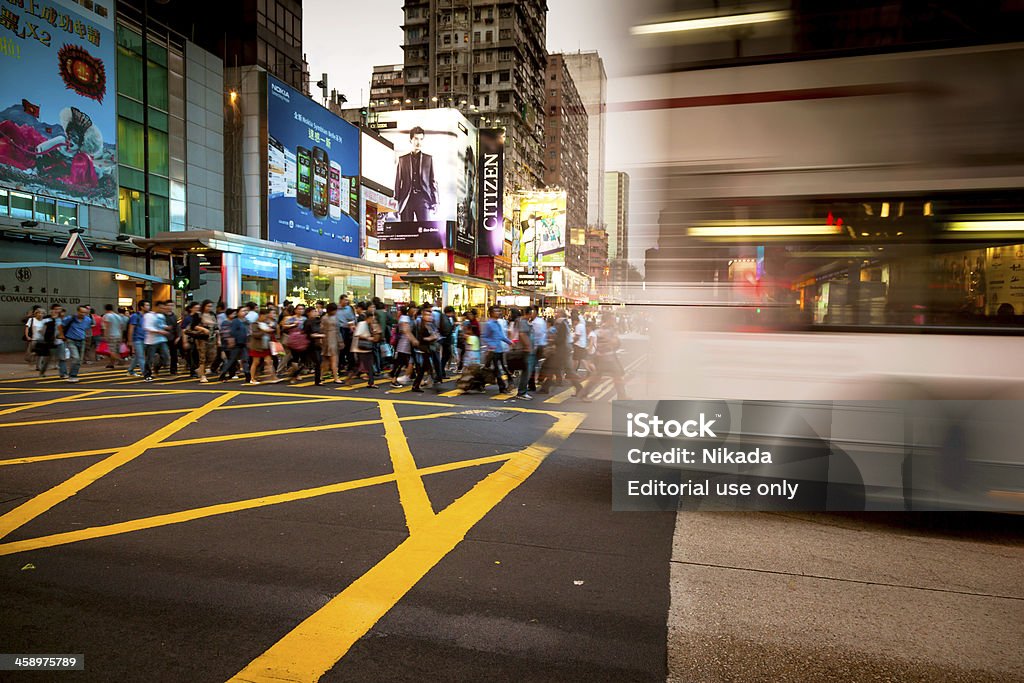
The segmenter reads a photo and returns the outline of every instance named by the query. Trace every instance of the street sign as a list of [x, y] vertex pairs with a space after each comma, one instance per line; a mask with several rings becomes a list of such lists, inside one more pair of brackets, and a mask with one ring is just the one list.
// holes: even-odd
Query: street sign
[[513, 270], [514, 286], [519, 287], [535, 287], [542, 288], [546, 286], [547, 281], [545, 272], [539, 272], [531, 273]]
[[69, 241], [65, 247], [60, 257], [63, 260], [92, 261], [93, 258], [79, 232], [73, 232]]

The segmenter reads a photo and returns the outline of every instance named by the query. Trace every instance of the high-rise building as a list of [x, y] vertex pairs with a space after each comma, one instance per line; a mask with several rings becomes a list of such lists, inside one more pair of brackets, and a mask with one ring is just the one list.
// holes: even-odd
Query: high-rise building
[[209, 0], [176, 0], [166, 3], [148, 2], [148, 8], [153, 19], [179, 30], [205, 49], [223, 58], [225, 68], [259, 65], [276, 77], [308, 95], [309, 87], [308, 69], [302, 47], [302, 24], [303, 12], [301, 0], [233, 0], [223, 3], [218, 12], [211, 12]]
[[616, 171], [605, 172], [604, 181], [605, 209], [604, 222], [608, 232], [608, 259], [613, 260], [628, 260], [629, 256], [628, 244], [629, 222], [629, 175], [625, 173]]
[[587, 274], [593, 278], [597, 294], [604, 292], [610, 273], [608, 269], [608, 234], [601, 226], [588, 226], [586, 234], [586, 245], [588, 261], [587, 268]]
[[399, 109], [405, 98], [404, 84], [404, 65], [384, 65], [374, 66], [371, 77], [370, 88], [369, 108], [378, 111]]
[[406, 0], [404, 7], [404, 96], [399, 107], [404, 108], [458, 107], [479, 128], [505, 128], [505, 170], [506, 190], [540, 188], [544, 182], [544, 125], [546, 46], [546, 1], [541, 0]]
[[549, 188], [557, 187], [567, 192], [566, 215], [566, 226], [570, 235], [577, 234], [585, 239], [570, 238], [567, 245], [566, 263], [569, 268], [581, 272], [586, 272], [587, 259], [585, 241], [587, 218], [587, 116], [575, 85], [561, 54], [549, 54], [545, 78], [546, 89], [545, 168], [544, 181]]
[[607, 97], [607, 79], [602, 60], [597, 52], [588, 52], [566, 53], [562, 55], [578, 91], [588, 117], [588, 154], [587, 173], [588, 179], [587, 212], [587, 224], [598, 225], [604, 220], [605, 128], [605, 113]]

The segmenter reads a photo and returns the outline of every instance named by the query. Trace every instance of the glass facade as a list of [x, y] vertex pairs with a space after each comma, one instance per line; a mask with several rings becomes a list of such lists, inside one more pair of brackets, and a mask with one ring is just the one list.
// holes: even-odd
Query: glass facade
[[87, 211], [79, 207], [77, 203], [6, 189], [0, 189], [0, 216], [9, 216], [27, 221], [32, 220], [72, 227], [87, 227], [88, 223], [86, 219]]
[[[149, 177], [149, 235], [172, 229], [185, 229], [184, 179], [184, 69], [180, 46], [173, 45], [165, 38], [150, 34], [147, 46], [147, 63], [145, 68], [148, 102], [144, 102], [143, 81], [142, 34], [123, 24], [117, 26], [118, 118], [120, 191], [119, 202], [121, 233], [146, 236], [146, 222], [143, 206], [147, 172]], [[147, 114], [149, 129], [145, 127]], [[145, 150], [148, 141], [148, 159]]]
[[287, 299], [293, 302], [313, 303], [319, 300], [327, 302], [336, 301], [343, 294], [347, 294], [354, 302], [373, 298], [373, 276], [353, 270], [322, 265], [296, 262], [292, 266], [286, 282], [285, 294]]

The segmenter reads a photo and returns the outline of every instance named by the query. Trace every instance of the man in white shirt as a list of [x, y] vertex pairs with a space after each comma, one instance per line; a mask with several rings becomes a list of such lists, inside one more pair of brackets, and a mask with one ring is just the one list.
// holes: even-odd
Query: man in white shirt
[[537, 377], [543, 378], [543, 361], [545, 354], [545, 349], [547, 344], [548, 328], [546, 319], [538, 313], [534, 312], [531, 321], [533, 339], [536, 357], [534, 374], [530, 379], [528, 391], [537, 391]]
[[156, 358], [159, 354], [160, 365], [169, 368], [170, 364], [170, 354], [168, 344], [170, 329], [165, 316], [170, 314], [172, 302], [166, 301], [160, 303], [154, 310], [147, 312], [143, 318], [143, 328], [145, 332], [146, 365], [145, 372], [145, 381], [150, 382], [154, 381], [154, 376], [157, 369]]
[[581, 363], [585, 363], [587, 357], [588, 339], [588, 335], [586, 322], [583, 316], [577, 312], [573, 312], [574, 323], [573, 346], [573, 352], [572, 361], [577, 372]]

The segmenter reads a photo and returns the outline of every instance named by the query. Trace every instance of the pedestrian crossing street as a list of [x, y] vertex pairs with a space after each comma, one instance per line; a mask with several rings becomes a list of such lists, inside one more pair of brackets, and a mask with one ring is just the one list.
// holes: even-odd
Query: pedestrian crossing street
[[[140, 377], [127, 376], [124, 369], [110, 369], [94, 370], [83, 366], [78, 386], [102, 385], [109, 386], [122, 386], [137, 385], [157, 388], [170, 385], [182, 388], [205, 388], [222, 387], [223, 383], [211, 380], [207, 383], [201, 383], [186, 374], [171, 376], [158, 376], [154, 382], [148, 384]], [[457, 398], [465, 395], [486, 398], [493, 401], [510, 401], [516, 399], [516, 392], [489, 393], [495, 389], [489, 387], [483, 393], [473, 392], [468, 393], [454, 387], [457, 377], [452, 377], [442, 383], [443, 392], [435, 393], [425, 385], [427, 395], [432, 397]], [[555, 387], [554, 393], [544, 394], [533, 392], [534, 402], [559, 406], [575, 396], [575, 387]], [[611, 379], [607, 378], [591, 389], [590, 398], [594, 403], [613, 398], [614, 385]], [[408, 398], [414, 396], [411, 385], [392, 389], [388, 376], [381, 376], [376, 379], [374, 389], [390, 395], [411, 394]], [[321, 386], [345, 392], [370, 389], [368, 382], [364, 380], [350, 384], [335, 383], [332, 378], [323, 380]], [[274, 382], [261, 382], [257, 385], [251, 385], [255, 392], [262, 386], [303, 388], [316, 386], [312, 378], [290, 384], [285, 378]], [[65, 384], [65, 379], [53, 375], [43, 378], [34, 377], [12, 380], [16, 382], [26, 382], [35, 381], [42, 385]], [[631, 373], [640, 366], [645, 357], [641, 356], [625, 367], [627, 382]], [[240, 379], [229, 383], [233, 386], [245, 386]]]

